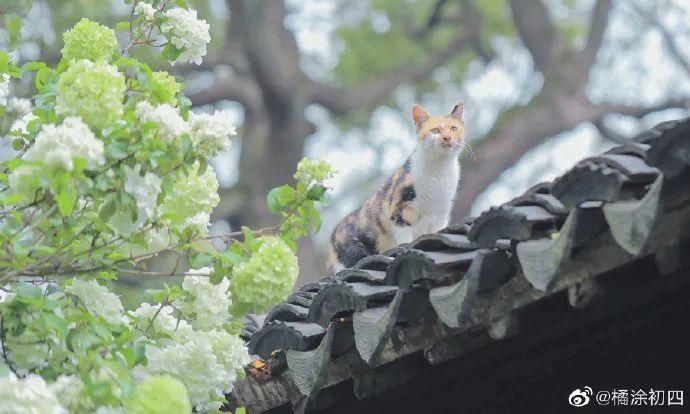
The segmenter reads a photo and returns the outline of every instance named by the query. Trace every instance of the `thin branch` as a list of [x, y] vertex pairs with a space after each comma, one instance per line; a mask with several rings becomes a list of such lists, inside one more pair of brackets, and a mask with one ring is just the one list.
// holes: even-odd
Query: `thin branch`
[[469, 27], [465, 33], [455, 38], [444, 48], [428, 57], [424, 63], [417, 65], [406, 65], [355, 88], [339, 88], [328, 84], [311, 81], [311, 98], [314, 102], [324, 106], [335, 114], [344, 114], [354, 110], [367, 111], [372, 109], [379, 104], [393, 91], [400, 85], [419, 79], [423, 79], [431, 75], [434, 70], [457, 55], [462, 49], [471, 45], [478, 33], [478, 27]]
[[673, 35], [660, 20], [658, 16], [651, 10], [644, 9], [644, 8], [634, 2], [630, 2], [630, 4], [635, 11], [660, 33], [664, 41], [663, 43], [671, 55], [684, 70], [686, 73], [690, 74], [690, 61], [683, 53], [680, 49]]
[[249, 78], [244, 77], [230, 79], [226, 81], [214, 83], [213, 87], [188, 95], [194, 106], [209, 104], [224, 100], [229, 100], [238, 102], [244, 106], [255, 107], [261, 103], [261, 92], [258, 88], [255, 81]]
[[522, 42], [532, 56], [535, 66], [543, 73], [547, 72], [549, 65], [556, 60], [556, 55], [557, 46], [562, 45], [562, 41], [549, 16], [548, 10], [542, 0], [511, 0], [510, 5], [515, 25]]
[[187, 272], [172, 272], [154, 271], [150, 271], [142, 270], [137, 268], [129, 269], [117, 267], [116, 270], [121, 273], [134, 275], [149, 276], [171, 277], [174, 276], [191, 276], [189, 275], [197, 276], [208, 277], [211, 275], [209, 273]]
[[20, 377], [18, 373], [11, 363], [7, 355], [5, 340], [5, 334], [6, 332], [4, 328], [4, 319], [2, 315], [0, 315], [0, 347], [2, 352], [2, 356], [8, 367], [17, 377]]
[[432, 12], [423, 28], [419, 31], [419, 35], [423, 36], [430, 32], [433, 28], [441, 22], [442, 18], [443, 10], [449, 0], [436, 0]]
[[608, 25], [609, 15], [612, 5], [612, 0], [598, 0], [593, 9], [590, 21], [587, 43], [582, 55], [584, 60], [583, 62], [587, 68], [591, 67], [601, 46]]
[[684, 99], [671, 99], [655, 105], [647, 106], [635, 106], [622, 104], [608, 103], [593, 105], [592, 112], [598, 115], [597, 118], [610, 114], [618, 114], [632, 116], [637, 118], [641, 118], [649, 114], [660, 111], [673, 108], [690, 109], [690, 98], [686, 98]]

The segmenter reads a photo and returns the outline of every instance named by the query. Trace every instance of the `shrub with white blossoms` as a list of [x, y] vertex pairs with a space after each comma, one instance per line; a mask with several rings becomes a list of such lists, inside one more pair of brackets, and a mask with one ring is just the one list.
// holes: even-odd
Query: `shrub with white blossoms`
[[[211, 214], [219, 202], [219, 185], [208, 159], [229, 148], [236, 130], [227, 111], [191, 112], [183, 83], [165, 71], [156, 71], [126, 55], [132, 47], [164, 42], [162, 55], [171, 62], [201, 62], [210, 39], [208, 24], [180, 2], [134, 1], [131, 21], [116, 26], [129, 34], [129, 44], [119, 45], [114, 30], [84, 18], [63, 35], [62, 59], [54, 68], [38, 61], [15, 66], [7, 54], [0, 52], [0, 136], [10, 140], [17, 156], [0, 164], [0, 413], [56, 414], [60, 413], [139, 414], [217, 412], [250, 359], [241, 336], [243, 318], [249, 311], [260, 312], [287, 298], [298, 275], [296, 240], [321, 226], [317, 206], [323, 202], [331, 169], [321, 161], [304, 161], [298, 166], [294, 184], [273, 189], [267, 196], [268, 209], [282, 219], [277, 226], [222, 234], [208, 234]], [[168, 277], [163, 288], [148, 292], [146, 300], [133, 310], [126, 308], [111, 287], [121, 273], [157, 278]], [[196, 268], [153, 269], [147, 260], [168, 250]], [[35, 90], [31, 99], [10, 96], [12, 78], [33, 77]], [[219, 237], [228, 243], [210, 243]]]

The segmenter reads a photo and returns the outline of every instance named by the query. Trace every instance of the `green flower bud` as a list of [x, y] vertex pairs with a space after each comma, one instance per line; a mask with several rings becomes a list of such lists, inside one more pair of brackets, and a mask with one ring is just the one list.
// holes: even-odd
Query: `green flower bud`
[[181, 86], [175, 79], [175, 78], [166, 72], [162, 71], [157, 71], [152, 73], [148, 87], [143, 95], [144, 99], [153, 104], [162, 104], [166, 103], [174, 107], [177, 105], [177, 96], [181, 90]]
[[63, 34], [64, 44], [62, 51], [63, 58], [68, 61], [86, 59], [94, 61], [103, 60], [109, 60], [113, 55], [117, 48], [117, 42], [114, 31], [107, 27], [83, 17], [75, 26]]
[[58, 95], [55, 109], [57, 114], [63, 116], [78, 116], [90, 126], [96, 129], [105, 128], [120, 118], [123, 112], [123, 101], [125, 89], [125, 76], [118, 71], [116, 67], [103, 62], [93, 62], [83, 59], [73, 63], [61, 76], [58, 83]]
[[187, 391], [182, 382], [169, 375], [154, 375], [148, 377], [137, 386], [133, 395], [126, 403], [126, 412], [130, 414], [190, 414], [192, 410]]
[[257, 239], [262, 244], [249, 260], [240, 264], [235, 267], [231, 281], [230, 289], [234, 302], [241, 306], [253, 308], [255, 312], [260, 313], [283, 300], [289, 295], [293, 288], [299, 272], [297, 258], [287, 244], [280, 237], [266, 236]]

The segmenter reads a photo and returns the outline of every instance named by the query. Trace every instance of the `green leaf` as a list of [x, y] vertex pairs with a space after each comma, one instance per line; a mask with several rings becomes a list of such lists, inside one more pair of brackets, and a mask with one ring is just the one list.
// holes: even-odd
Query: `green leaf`
[[34, 72], [38, 71], [42, 69], [47, 69], [47, 65], [43, 62], [33, 61], [29, 62], [28, 62], [21, 66], [21, 70], [22, 74], [28, 72]]
[[0, 73], [9, 73], [10, 59], [8, 54], [4, 52], [0, 51]]
[[147, 360], [145, 352], [145, 343], [143, 342], [135, 342], [133, 346], [133, 348], [135, 355], [135, 364], [146, 364]]
[[130, 22], [128, 21], [120, 21], [122, 22], [118, 22], [115, 26], [115, 29], [118, 30], [125, 31], [129, 31], [131, 26]]
[[180, 55], [183, 51], [182, 49], [179, 49], [170, 43], [168, 43], [163, 47], [162, 52], [162, 57], [167, 60], [172, 62], [176, 60]]
[[60, 337], [63, 337], [67, 335], [68, 328], [69, 324], [66, 320], [52, 313], [45, 313], [43, 317], [44, 318], [44, 322], [48, 328], [52, 329], [58, 332]]
[[131, 369], [135, 366], [135, 353], [133, 349], [131, 348], [124, 348], [120, 350], [120, 352], [123, 357], [124, 358], [128, 368]]
[[72, 329], [67, 336], [67, 341], [68, 349], [74, 352], [81, 353], [91, 348], [92, 347], [101, 343], [101, 340], [95, 335], [89, 331], [82, 329]]
[[24, 147], [24, 143], [22, 139], [20, 138], [18, 138], [13, 140], [11, 146], [13, 150], [18, 151], [22, 150]]
[[5, 28], [9, 36], [9, 45], [8, 49], [13, 51], [17, 47], [20, 39], [21, 33], [22, 20], [19, 15], [11, 14], [7, 14], [4, 19], [5, 21]]
[[295, 199], [295, 192], [293, 188], [288, 185], [283, 185], [283, 186], [275, 188], [270, 191], [267, 196], [267, 203], [269, 211], [274, 214], [279, 214], [284, 206]]
[[103, 204], [99, 211], [99, 217], [104, 221], [108, 221], [114, 214], [117, 208], [116, 203], [113, 197], [108, 197], [107, 201]]
[[328, 189], [324, 186], [319, 184], [316, 184], [310, 188], [307, 194], [307, 199], [316, 201], [320, 201], [327, 190]]
[[77, 190], [73, 187], [68, 185], [69, 186], [63, 186], [57, 196], [57, 201], [59, 210], [61, 214], [65, 217], [71, 215], [77, 200], [78, 196]]
[[21, 298], [34, 299], [38, 299], [42, 297], [42, 292], [40, 288], [36, 286], [27, 283], [23, 283], [18, 285], [15, 292], [17, 296]]
[[224, 279], [224, 275], [225, 273], [221, 263], [217, 261], [214, 265], [212, 272], [210, 274], [210, 282], [214, 285], [218, 285]]

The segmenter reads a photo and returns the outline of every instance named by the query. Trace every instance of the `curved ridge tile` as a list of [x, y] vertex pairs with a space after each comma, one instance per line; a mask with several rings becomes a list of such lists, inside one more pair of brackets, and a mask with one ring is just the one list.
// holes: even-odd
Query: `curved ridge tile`
[[649, 235], [656, 220], [659, 207], [660, 196], [663, 183], [663, 175], [659, 175], [655, 181], [641, 200], [629, 200], [610, 203], [605, 203], [603, 207], [603, 212], [606, 220], [611, 230], [613, 237], [620, 246], [629, 253], [633, 255], [639, 254], [645, 245]]
[[535, 192], [528, 192], [514, 199], [505, 204], [512, 206], [522, 206], [535, 205], [541, 207], [550, 213], [556, 215], [566, 215], [568, 212], [564, 205], [555, 197], [553, 195]]
[[387, 271], [385, 282], [390, 285], [394, 285], [406, 289], [410, 287], [417, 281], [424, 281], [433, 285], [438, 284], [442, 284], [444, 281], [451, 280], [458, 277], [458, 271], [465, 269], [471, 262], [476, 254], [476, 250], [466, 251], [451, 249], [441, 251], [427, 252], [416, 249], [410, 249], [397, 257]]
[[594, 200], [599, 201], [613, 201], [617, 199], [626, 180], [626, 176], [618, 170], [588, 161], [584, 161], [579, 163], [574, 167], [563, 175], [555, 180], [552, 187], [552, 193], [556, 197], [569, 209], [578, 206], [581, 202]]
[[401, 325], [410, 325], [420, 320], [423, 316], [427, 314], [431, 307], [429, 299], [428, 289], [420, 286], [413, 286], [408, 289], [403, 289], [404, 293], [398, 314], [396, 318], [396, 324]]
[[334, 334], [334, 330], [329, 327], [316, 349], [306, 351], [286, 350], [286, 358], [288, 367], [288, 371], [299, 391], [306, 396], [310, 396], [318, 389], [325, 378], [328, 364], [330, 357]]
[[651, 144], [663, 136], [675, 129], [681, 129], [686, 128], [686, 133], [690, 121], [690, 117], [685, 119], [664, 121], [657, 124], [652, 128], [642, 132], [631, 139], [636, 142]]
[[382, 270], [378, 270], [360, 269], [355, 267], [342, 270], [336, 274], [336, 279], [345, 282], [364, 282], [376, 284], [383, 284], [385, 278], [386, 272]]
[[327, 326], [335, 315], [345, 312], [354, 312], [363, 310], [367, 308], [370, 302], [384, 302], [391, 299], [397, 291], [397, 287], [382, 285], [374, 285], [358, 282], [347, 283], [339, 282], [335, 282], [323, 288], [315, 298], [308, 312], [307, 321], [317, 323], [322, 326]]
[[686, 167], [690, 165], [690, 139], [687, 138], [690, 134], [690, 118], [682, 120], [665, 122], [656, 126], [645, 136], [638, 137], [638, 139], [646, 140], [651, 146], [648, 152], [647, 163], [660, 169], [668, 179], [673, 178], [681, 174]]
[[548, 181], [544, 181], [531, 186], [526, 191], [526, 193], [551, 194], [551, 190], [552, 182]]
[[253, 314], [246, 314], [242, 319], [242, 333], [240, 334], [241, 338], [246, 341], [250, 340], [255, 333], [263, 326], [263, 317]]
[[365, 362], [370, 365], [375, 362], [389, 337], [395, 324], [404, 293], [400, 289], [396, 294], [392, 302], [386, 306], [372, 308], [353, 313], [353, 324], [355, 343], [357, 349], [360, 355]]
[[303, 321], [306, 319], [309, 312], [309, 308], [291, 303], [280, 303], [270, 310], [266, 316], [264, 321], [264, 325], [275, 320], [287, 322], [292, 322]]
[[286, 350], [290, 349], [304, 351], [315, 348], [318, 344], [326, 332], [324, 328], [314, 323], [296, 322], [287, 322], [275, 321], [267, 324], [253, 335], [247, 345], [249, 350], [250, 354], [259, 355], [262, 359], [267, 360], [274, 351], [281, 349]]
[[605, 152], [607, 154], [618, 154], [635, 156], [642, 159], [642, 160], [646, 160], [648, 151], [651, 145], [631, 141], [618, 146], [612, 148]]
[[286, 303], [292, 304], [305, 307], [310, 307], [316, 294], [312, 292], [304, 292], [296, 291], [287, 298]]
[[421, 236], [411, 243], [411, 247], [417, 249], [427, 251], [435, 251], [453, 248], [456, 249], [472, 250], [476, 249], [476, 245], [470, 241], [466, 235], [447, 233], [432, 233]]
[[367, 270], [381, 271], [385, 271], [393, 260], [393, 258], [389, 256], [377, 254], [378, 255], [371, 255], [363, 258], [356, 263], [352, 268]]
[[334, 279], [330, 276], [320, 280], [308, 283], [299, 288], [299, 291], [304, 292], [312, 292], [317, 293], [324, 287], [329, 285]]
[[504, 251], [484, 249], [478, 251], [476, 256], [462, 280], [452, 285], [434, 288], [429, 291], [429, 299], [440, 320], [446, 325], [452, 328], [459, 328], [465, 325], [470, 319], [472, 308], [476, 300], [476, 295], [481, 291], [495, 288], [510, 278], [514, 273], [512, 262]]
[[560, 218], [551, 214], [543, 208], [537, 205], [519, 206], [502, 205], [498, 207], [493, 207], [481, 214], [475, 221], [468, 235], [469, 239], [481, 247], [493, 247], [496, 241], [500, 239], [507, 239], [520, 241], [533, 238], [535, 232], [542, 232], [547, 229], [552, 229], [558, 225]]
[[545, 292], [553, 282], [563, 262], [568, 259], [573, 245], [574, 233], [577, 221], [577, 213], [574, 209], [566, 219], [555, 239], [549, 238], [543, 238], [532, 240], [524, 241], [517, 244], [516, 249], [517, 256], [521, 266], [524, 277], [537, 289]]
[[599, 163], [600, 162], [617, 169], [625, 174], [630, 181], [639, 182], [650, 182], [654, 181], [660, 172], [658, 169], [647, 164], [640, 158], [634, 155], [616, 154], [605, 153], [599, 156], [588, 159], [588, 160]]
[[587, 201], [582, 203], [573, 210], [577, 215], [577, 225], [574, 230], [573, 235], [573, 248], [581, 247], [586, 245], [609, 227], [604, 217], [602, 210], [604, 203], [600, 201]]

